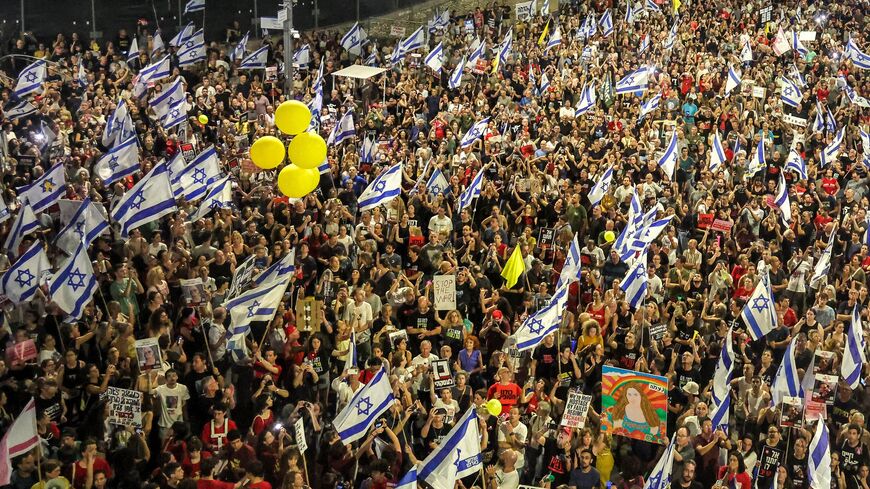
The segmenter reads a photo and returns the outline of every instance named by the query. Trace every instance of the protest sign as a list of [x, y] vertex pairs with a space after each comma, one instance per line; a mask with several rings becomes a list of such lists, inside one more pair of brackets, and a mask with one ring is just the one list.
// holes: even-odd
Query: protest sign
[[197, 306], [205, 301], [205, 294], [206, 294], [203, 282], [199, 277], [194, 279], [180, 279], [180, 285], [182, 290], [182, 294], [185, 302], [188, 306]]
[[826, 403], [807, 400], [804, 414], [805, 422], [809, 423], [816, 421], [820, 419], [827, 419], [827, 409]]
[[433, 277], [433, 289], [435, 309], [441, 311], [446, 310], [450, 311], [456, 309], [456, 279], [455, 275], [438, 275]]
[[719, 219], [715, 219], [710, 226], [710, 230], [715, 231], [719, 231], [725, 233], [730, 233], [731, 228], [733, 227], [733, 223], [723, 220]]
[[408, 340], [408, 336], [406, 330], [397, 330], [399, 331], [389, 332], [389, 339], [393, 349], [397, 349], [400, 341], [404, 340], [406, 343]]
[[775, 474], [777, 469], [784, 461], [783, 450], [766, 444], [764, 444], [761, 454], [756, 463], [757, 477], [766, 478], [771, 478]]
[[827, 405], [833, 405], [834, 399], [834, 395], [837, 389], [838, 377], [833, 375], [817, 374], [815, 376], [815, 381], [811, 398], [812, 401], [825, 403]]
[[534, 8], [535, 0], [530, 1], [517, 3], [515, 7], [516, 21], [524, 21], [529, 19], [532, 17]]
[[295, 439], [298, 449], [300, 453], [304, 454], [307, 449], [307, 441], [305, 437], [304, 424], [303, 418], [300, 416], [294, 424]]
[[588, 409], [592, 399], [592, 396], [579, 393], [580, 392], [570, 392], [566, 403], [565, 410], [559, 425], [574, 428], [583, 428], [585, 425]]
[[834, 351], [816, 350], [814, 353], [813, 370], [813, 374], [832, 375], [837, 375], [834, 371]]
[[400, 26], [392, 25], [391, 28], [390, 32], [390, 36], [395, 37], [404, 37], [406, 32], [406, 28]]
[[445, 359], [431, 361], [432, 371], [434, 378], [434, 385], [435, 389], [442, 389], [452, 387], [456, 384], [455, 383], [450, 370], [449, 361]]
[[110, 424], [125, 426], [130, 426], [141, 427], [142, 423], [142, 411], [141, 407], [142, 401], [142, 393], [139, 391], [113, 387], [109, 387], [105, 393], [101, 395], [101, 400], [106, 400], [109, 407], [109, 411], [108, 420]]
[[783, 122], [800, 127], [806, 127], [808, 122], [806, 118], [803, 118], [787, 114], [783, 114], [782, 117]]
[[538, 240], [537, 245], [539, 249], [544, 250], [548, 250], [552, 248], [555, 242], [555, 228], [542, 228], [539, 232]]
[[[609, 433], [654, 443], [665, 444], [667, 425], [667, 393], [668, 379], [660, 376], [603, 365], [602, 370], [602, 407], [601, 430], [605, 433]], [[630, 425], [624, 421], [630, 421]]]
[[766, 89], [765, 87], [757, 86], [753, 86], [752, 89], [752, 97], [763, 99], [765, 98]]
[[10, 363], [10, 364], [19, 365], [25, 363], [30, 360], [36, 359], [38, 355], [38, 352], [33, 339], [26, 339], [26, 340], [16, 343], [11, 347], [7, 349], [6, 356]]
[[667, 326], [666, 322], [661, 324], [651, 325], [649, 329], [650, 338], [655, 341], [658, 341], [662, 339], [667, 331]]
[[780, 408], [781, 413], [780, 426], [785, 427], [795, 427], [800, 428], [802, 425], [802, 400], [800, 397], [784, 396]]
[[146, 338], [135, 341], [139, 369], [142, 371], [146, 371], [156, 369], [160, 367], [161, 359], [160, 349], [157, 338]]

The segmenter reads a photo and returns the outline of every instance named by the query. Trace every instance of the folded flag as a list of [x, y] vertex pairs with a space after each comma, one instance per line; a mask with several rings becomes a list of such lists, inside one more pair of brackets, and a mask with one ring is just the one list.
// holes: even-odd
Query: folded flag
[[721, 140], [719, 136], [718, 129], [714, 133], [713, 141], [711, 146], [711, 150], [709, 168], [710, 172], [716, 172], [727, 160]]

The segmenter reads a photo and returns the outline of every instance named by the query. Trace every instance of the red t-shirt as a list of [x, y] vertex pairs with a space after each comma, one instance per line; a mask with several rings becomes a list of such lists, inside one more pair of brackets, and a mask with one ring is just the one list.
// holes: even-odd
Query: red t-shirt
[[[84, 489], [87, 476], [87, 467], [83, 465], [85, 461], [81, 460], [74, 463], [71, 469], [71, 481], [74, 488], [79, 489]], [[111, 479], [112, 475], [112, 471], [111, 467], [105, 459], [98, 457], [94, 459], [93, 469], [94, 473], [101, 471], [105, 473], [107, 479]]]
[[249, 484], [247, 487], [251, 489], [272, 489], [272, 487], [270, 483], [264, 480], [265, 481], [261, 481], [254, 483]]
[[211, 452], [203, 450], [200, 455], [200, 461], [196, 463], [192, 463], [189, 457], [186, 458], [182, 464], [183, 469], [186, 477], [192, 477], [196, 478], [200, 477], [201, 465], [202, 461], [212, 457]]
[[235, 484], [229, 482], [225, 482], [217, 480], [207, 480], [199, 479], [197, 482], [197, 489], [235, 489]]
[[[514, 383], [509, 383], [505, 385], [498, 383], [496, 383], [489, 388], [487, 395], [488, 399], [498, 398], [502, 405], [502, 410], [500, 414], [509, 413], [511, 408], [517, 404], [520, 398], [522, 392], [520, 387]], [[495, 396], [497, 392], [499, 396]]]
[[231, 420], [225, 419], [225, 423], [215, 424], [213, 420], [206, 423], [203, 427], [201, 439], [206, 446], [211, 447], [222, 448], [228, 444], [226, 437], [230, 431], [237, 429], [236, 424]]

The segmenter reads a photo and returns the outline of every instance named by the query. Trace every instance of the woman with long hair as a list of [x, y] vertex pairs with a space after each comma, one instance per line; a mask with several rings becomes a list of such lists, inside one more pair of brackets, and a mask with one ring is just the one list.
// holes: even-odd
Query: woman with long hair
[[627, 434], [639, 432], [645, 435], [659, 436], [661, 431], [661, 423], [657, 413], [646, 395], [646, 385], [640, 382], [630, 382], [623, 386], [614, 406], [608, 410], [615, 431]]
[[[746, 471], [745, 463], [742, 455], [738, 451], [734, 450], [728, 454], [728, 465], [720, 467], [715, 487], [720, 487], [724, 488], [729, 487], [751, 487], [752, 481], [749, 475]], [[781, 474], [777, 474], [780, 480]], [[783, 486], [777, 485], [778, 488]]]

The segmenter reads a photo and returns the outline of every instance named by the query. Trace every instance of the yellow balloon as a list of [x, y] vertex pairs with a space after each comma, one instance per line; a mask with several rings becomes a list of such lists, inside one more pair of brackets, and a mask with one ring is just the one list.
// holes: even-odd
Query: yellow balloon
[[280, 171], [277, 184], [279, 189], [285, 196], [293, 198], [299, 198], [303, 197], [316, 189], [319, 183], [320, 177], [319, 171], [315, 169], [303, 169], [293, 164], [289, 164]]
[[502, 406], [501, 402], [497, 399], [491, 399], [486, 403], [486, 407], [489, 413], [494, 416], [499, 416], [502, 411]]
[[317, 134], [308, 132], [304, 132], [294, 137], [288, 146], [287, 151], [290, 160], [293, 164], [306, 169], [317, 168], [326, 159], [327, 151], [327, 146], [322, 137]]
[[202, 124], [204, 125], [208, 123], [209, 121], [208, 117], [206, 115], [202, 114], [198, 116], [198, 121]]
[[286, 101], [279, 105], [275, 112], [275, 125], [284, 133], [290, 135], [295, 135], [304, 132], [308, 127], [310, 123], [312, 114], [309, 109], [304, 103], [294, 100]]
[[272, 136], [265, 136], [256, 140], [250, 148], [250, 156], [255, 165], [263, 169], [272, 169], [283, 163], [286, 153], [283, 143], [277, 138]]
[[613, 242], [615, 239], [615, 233], [612, 231], [605, 231], [604, 236], [605, 241], [608, 243]]

